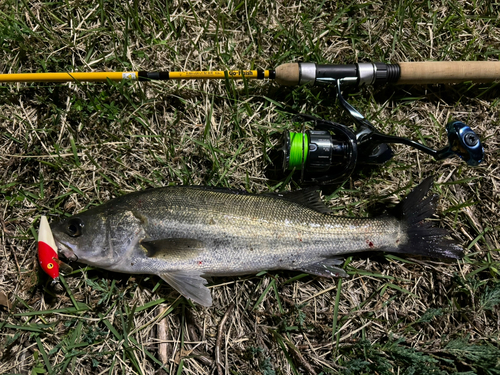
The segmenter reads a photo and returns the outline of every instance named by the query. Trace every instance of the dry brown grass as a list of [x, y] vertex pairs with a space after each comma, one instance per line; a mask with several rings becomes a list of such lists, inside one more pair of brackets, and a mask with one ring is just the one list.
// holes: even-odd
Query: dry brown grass
[[[376, 205], [396, 202], [415, 184], [433, 173], [441, 199], [436, 219], [468, 250], [464, 261], [453, 263], [409, 259], [405, 262], [387, 256], [355, 257], [348, 266], [363, 270], [342, 281], [337, 314], [335, 305], [339, 281], [284, 272], [246, 277], [216, 278], [211, 287], [215, 305], [208, 309], [189, 305], [157, 277], [120, 275], [86, 268], [66, 278], [68, 287], [49, 288], [47, 278], [38, 269], [34, 236], [40, 214], [56, 217], [77, 212], [121, 194], [149, 187], [176, 184], [223, 186], [261, 192], [271, 188], [264, 172], [263, 150], [270, 150], [277, 134], [293, 125], [273, 102], [281, 102], [290, 109], [350, 123], [335, 102], [331, 88], [279, 88], [271, 82], [228, 83], [191, 81], [131, 84], [0, 85], [0, 195], [0, 305], [4, 293], [12, 305], [0, 312], [0, 373], [28, 373], [36, 370], [79, 374], [181, 372], [192, 374], [350, 373], [353, 359], [368, 362], [363, 371], [385, 373], [426, 373], [426, 368], [413, 357], [405, 362], [403, 354], [420, 353], [439, 362], [431, 369], [498, 373], [484, 358], [470, 359], [477, 347], [499, 349], [500, 313], [498, 306], [487, 310], [484, 303], [489, 288], [498, 287], [500, 122], [497, 85], [475, 85], [369, 88], [355, 92], [349, 100], [384, 132], [425, 141], [435, 149], [446, 143], [444, 125], [451, 118], [469, 123], [484, 141], [487, 158], [479, 168], [470, 168], [456, 158], [439, 163], [416, 151], [397, 145], [395, 161], [350, 181], [328, 201], [339, 214], [364, 215]], [[499, 6], [446, 1], [434, 6], [421, 2], [338, 4], [334, 2], [194, 2], [134, 2], [0, 3], [0, 72], [73, 70], [178, 70], [271, 68], [285, 62], [301, 60], [329, 62], [497, 59], [500, 48]], [[449, 343], [458, 338], [466, 341], [461, 352], [452, 350]], [[421, 319], [429, 311], [436, 315], [427, 322]], [[76, 302], [89, 307], [73, 312]], [[164, 357], [164, 369], [157, 362]]]

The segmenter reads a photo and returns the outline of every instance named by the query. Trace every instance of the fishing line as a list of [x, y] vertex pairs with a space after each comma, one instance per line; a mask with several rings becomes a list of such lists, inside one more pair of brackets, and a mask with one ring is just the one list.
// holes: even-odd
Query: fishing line
[[290, 150], [289, 169], [302, 169], [302, 167], [305, 163], [307, 155], [309, 148], [309, 138], [307, 134], [302, 132], [290, 132]]

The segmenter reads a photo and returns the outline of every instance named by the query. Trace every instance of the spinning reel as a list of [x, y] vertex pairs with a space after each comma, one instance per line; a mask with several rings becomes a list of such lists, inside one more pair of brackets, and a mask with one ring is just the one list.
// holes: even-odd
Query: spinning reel
[[470, 166], [477, 166], [484, 158], [484, 149], [477, 134], [467, 125], [459, 121], [452, 121], [447, 124], [448, 145], [440, 150], [434, 150], [422, 144], [406, 138], [389, 135], [380, 132], [358, 111], [343, 98], [341, 91], [341, 83], [345, 80], [337, 79], [336, 83], [338, 99], [357, 125], [356, 132], [344, 125], [303, 114], [296, 115], [294, 121], [315, 122], [314, 130], [308, 130], [304, 133], [290, 132], [285, 134], [283, 145], [283, 172], [296, 170], [301, 172], [301, 179], [304, 183], [327, 184], [342, 182], [347, 179], [358, 165], [382, 165], [395, 155], [388, 144], [404, 144], [415, 148], [432, 156], [438, 161], [455, 155], [461, 158]]

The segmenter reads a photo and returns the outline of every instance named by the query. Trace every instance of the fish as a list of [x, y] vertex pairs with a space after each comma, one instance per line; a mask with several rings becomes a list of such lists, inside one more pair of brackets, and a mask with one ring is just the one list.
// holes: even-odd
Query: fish
[[76, 215], [63, 219], [52, 226], [55, 241], [60, 251], [66, 258], [111, 271], [132, 274], [154, 274], [160, 277], [183, 296], [203, 306], [211, 307], [212, 299], [205, 279], [218, 276], [235, 276], [275, 270], [293, 270], [325, 277], [346, 277], [347, 273], [340, 266], [345, 256], [360, 252], [381, 251], [441, 258], [460, 259], [463, 255], [463, 248], [448, 237], [448, 232], [424, 220], [435, 212], [438, 195], [426, 197], [432, 185], [432, 178], [427, 178], [393, 209], [394, 215], [385, 214], [371, 219], [335, 216], [322, 201], [316, 188], [311, 188], [283, 193], [254, 194], [230, 189], [189, 186], [175, 186], [155, 188], [123, 195]]

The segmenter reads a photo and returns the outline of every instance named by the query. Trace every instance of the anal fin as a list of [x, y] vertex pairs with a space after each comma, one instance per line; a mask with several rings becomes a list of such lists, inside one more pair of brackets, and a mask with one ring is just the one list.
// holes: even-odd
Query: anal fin
[[210, 307], [212, 304], [212, 299], [210, 291], [205, 285], [207, 284], [207, 280], [200, 276], [200, 274], [191, 271], [173, 271], [168, 273], [158, 274], [162, 279], [175, 289], [182, 295], [203, 306]]
[[328, 258], [315, 263], [308, 264], [296, 269], [303, 272], [323, 277], [348, 277], [348, 274], [342, 269], [334, 266], [343, 264], [343, 260], [338, 258]]

